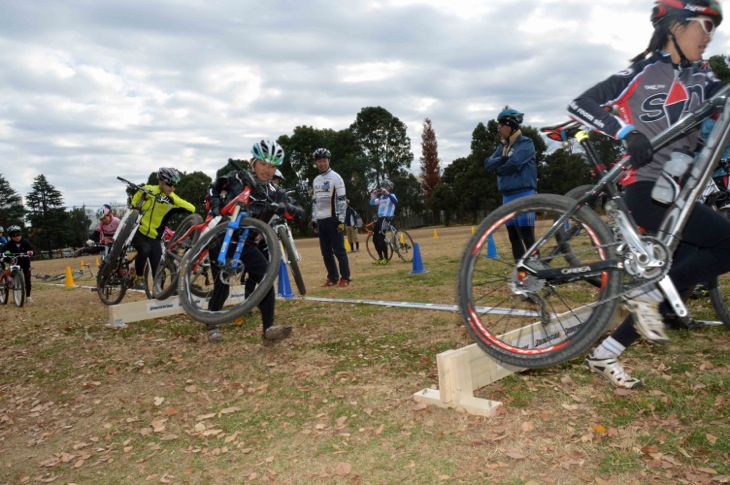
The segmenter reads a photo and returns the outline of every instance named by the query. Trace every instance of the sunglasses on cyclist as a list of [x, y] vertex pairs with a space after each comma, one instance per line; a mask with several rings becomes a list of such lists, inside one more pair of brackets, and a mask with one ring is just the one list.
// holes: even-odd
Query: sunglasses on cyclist
[[165, 179], [162, 179], [162, 182], [169, 187], [174, 188], [176, 188], [177, 184]]
[[712, 20], [708, 18], [704, 17], [693, 17], [686, 20], [691, 21], [695, 21], [699, 23], [706, 34], [711, 35], [713, 34], [716, 26]]

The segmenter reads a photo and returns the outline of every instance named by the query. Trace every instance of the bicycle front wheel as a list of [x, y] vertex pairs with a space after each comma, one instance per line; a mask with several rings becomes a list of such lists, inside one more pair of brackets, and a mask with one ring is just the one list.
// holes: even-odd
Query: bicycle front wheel
[[169, 298], [177, 288], [178, 278], [178, 264], [184, 255], [194, 244], [199, 239], [200, 231], [193, 232], [190, 236], [183, 240], [181, 240], [192, 227], [202, 223], [203, 219], [201, 215], [196, 213], [188, 216], [183, 220], [175, 230], [175, 234], [168, 245], [171, 249], [166, 252], [165, 257], [160, 263], [154, 278], [153, 291], [154, 298], [161, 300]]
[[411, 237], [405, 230], [401, 230], [394, 233], [390, 228], [387, 237], [390, 238], [391, 243], [390, 245], [393, 250], [393, 254], [397, 254], [400, 259], [405, 262], [412, 262], [413, 258], [414, 244]]
[[291, 270], [296, 285], [300, 295], [306, 295], [306, 289], [302, 274], [298, 263], [297, 252], [289, 232], [285, 226], [282, 225], [277, 228], [278, 235], [284, 247], [287, 265]]
[[[372, 233], [367, 236], [366, 242], [366, 248], [368, 253], [373, 260], [379, 260], [380, 258], [375, 247]], [[393, 255], [393, 249], [390, 245], [386, 243], [386, 258], [389, 262]]]
[[7, 304], [9, 297], [9, 287], [8, 280], [4, 274], [3, 274], [2, 278], [0, 282], [0, 304]]
[[13, 300], [17, 307], [22, 307], [24, 304], [26, 296], [25, 293], [25, 285], [24, 276], [22, 270], [18, 270], [13, 272], [11, 276], [13, 283]]
[[[217, 256], [226, 237], [228, 225], [224, 224], [217, 226], [206, 233], [186, 254], [181, 261], [178, 288], [181, 303], [185, 311], [194, 319], [207, 325], [219, 325], [232, 322], [254, 308], [264, 297], [272, 287], [278, 274], [278, 270], [281, 259], [281, 251], [279, 241], [271, 226], [253, 218], [244, 217], [234, 233], [223, 264], [217, 261]], [[257, 247], [268, 247], [267, 251], [262, 253], [267, 260], [266, 273], [250, 295], [231, 295], [231, 305], [216, 311], [208, 309], [208, 302], [200, 298], [196, 298], [191, 290], [192, 278], [200, 264], [209, 258], [216, 288], [212, 296], [214, 299], [216, 290], [224, 290], [223, 285], [232, 286], [241, 284], [246, 272], [243, 254], [236, 260], [233, 253], [240, 236], [245, 238], [243, 251], [258, 251]], [[242, 293], [244, 287], [239, 287]]]
[[127, 288], [123, 276], [119, 275], [120, 262], [117, 260], [111, 261], [107, 258], [102, 261], [97, 276], [97, 293], [102, 303], [106, 305], [114, 305], [119, 303], [124, 297]]
[[[553, 227], [555, 221], [574, 207], [572, 200], [556, 195], [536, 195], [515, 200], [492, 212], [482, 223], [469, 241], [462, 255], [457, 280], [457, 297], [460, 311], [467, 331], [483, 350], [500, 362], [524, 368], [544, 368], [567, 362], [583, 352], [598, 339], [613, 317], [622, 285], [622, 272], [616, 269], [612, 234], [609, 228], [592, 210], [583, 207], [560, 226]], [[535, 252], [528, 256], [524, 253], [538, 240]]]

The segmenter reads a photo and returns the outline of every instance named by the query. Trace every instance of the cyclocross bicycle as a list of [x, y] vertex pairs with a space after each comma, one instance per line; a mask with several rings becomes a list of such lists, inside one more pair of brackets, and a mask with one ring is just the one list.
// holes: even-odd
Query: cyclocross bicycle
[[[411, 262], [413, 258], [414, 243], [408, 232], [404, 230], [398, 230], [390, 221], [386, 219], [383, 225], [386, 246], [387, 250], [385, 255], [387, 260], [390, 261], [395, 253], [403, 262]], [[373, 222], [365, 226], [368, 233], [366, 241], [366, 249], [373, 260], [380, 259], [374, 245], [373, 236], [374, 233], [372, 229]]]
[[[726, 86], [715, 96], [652, 139], [654, 151], [697, 128], [706, 117], [719, 111], [720, 116], [696, 162], [685, 176], [678, 198], [668, 209], [656, 236], [641, 234], [617, 189], [618, 181], [629, 164], [629, 157], [625, 158], [603, 174], [591, 191], [576, 201], [560, 195], [536, 195], [519, 199], [504, 205], [486, 217], [466, 246], [461, 258], [457, 283], [457, 299], [466, 329], [481, 348], [499, 361], [519, 367], [540, 368], [561, 364], [574, 358], [589, 348], [602, 334], [612, 319], [621, 297], [632, 289], [653, 283], [658, 285], [674, 313], [682, 319], [688, 316], [687, 308], [667, 274], [671, 265], [671, 256], [680, 242], [680, 235], [695, 204], [710, 179], [724, 148], [730, 140], [730, 103], [726, 103], [730, 86]], [[507, 228], [519, 218], [535, 220], [535, 241], [516, 262], [513, 258]], [[563, 139], [582, 139], [588, 135], [577, 123], [569, 122], [551, 129]], [[611, 226], [591, 208], [595, 195], [608, 194], [607, 217], [612, 220]], [[583, 144], [589, 151], [591, 144]], [[497, 251], [488, 251], [491, 245]]]
[[[279, 241], [271, 226], [257, 219], [247, 216], [246, 209], [248, 205], [258, 203], [250, 197], [257, 185], [250, 173], [236, 166], [246, 184], [244, 190], [234, 199], [221, 209], [221, 214], [229, 218], [228, 223], [218, 225], [201, 236], [191, 249], [186, 252], [180, 263], [178, 289], [181, 304], [186, 312], [194, 319], [207, 325], [218, 325], [233, 322], [254, 308], [271, 288], [278, 274], [278, 270], [281, 259], [281, 251]], [[262, 252], [267, 259], [267, 268], [263, 278], [250, 295], [234, 295], [229, 306], [217, 311], [208, 310], [208, 302], [202, 298], [195, 297], [191, 289], [197, 269], [200, 265], [209, 262], [213, 276], [219, 280], [221, 284], [232, 286], [240, 284], [247, 269], [242, 260], [245, 251], [250, 251], [259, 247], [266, 247], [267, 251]]]
[[25, 258], [30, 257], [26, 254], [20, 253], [6, 253], [0, 257], [0, 304], [7, 304], [11, 290], [14, 302], [18, 308], [23, 306], [26, 298], [24, 272], [17, 262], [21, 258]]
[[[120, 177], [116, 177], [135, 191], [142, 191], [145, 195], [140, 198], [136, 205], [126, 212], [121, 221], [114, 236], [114, 242], [111, 248], [100, 264], [97, 276], [97, 293], [103, 304], [110, 305], [118, 304], [123, 298], [127, 290], [134, 286], [136, 276], [134, 262], [136, 252], [132, 257], [128, 257], [128, 251], [132, 246], [132, 240], [139, 226], [143, 214], [141, 207], [147, 197], [152, 197], [162, 203], [166, 202], [162, 197], [145, 188]], [[152, 298], [149, 281], [149, 263], [147, 260], [144, 271], [145, 293], [148, 299]]]

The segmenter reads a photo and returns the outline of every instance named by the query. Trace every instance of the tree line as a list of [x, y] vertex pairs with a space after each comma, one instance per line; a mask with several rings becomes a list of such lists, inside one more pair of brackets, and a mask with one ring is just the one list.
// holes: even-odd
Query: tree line
[[[483, 215], [501, 205], [501, 194], [497, 191], [496, 177], [483, 171], [483, 161], [500, 146], [496, 120], [480, 123], [473, 129], [469, 152], [442, 169], [435, 130], [429, 117], [424, 120], [421, 143], [420, 172], [417, 177], [409, 170], [414, 158], [405, 124], [383, 107], [366, 107], [359, 112], [351, 125], [343, 130], [321, 129], [310, 126], [297, 126], [290, 135], [279, 136], [276, 140], [285, 150], [286, 158], [280, 169], [286, 180], [285, 187], [293, 191], [293, 197], [311, 217], [311, 184], [317, 172], [312, 154], [318, 147], [328, 148], [332, 154], [332, 167], [345, 181], [350, 204], [367, 220], [375, 212], [369, 205], [369, 192], [384, 180], [390, 180], [399, 200], [397, 216], [419, 216], [422, 224], [477, 223]], [[37, 247], [44, 249], [81, 246], [87, 238], [92, 221], [85, 207], [66, 209], [60, 192], [41, 174], [36, 177], [24, 202], [0, 173], [0, 225], [20, 224]], [[538, 168], [538, 192], [564, 194], [576, 186], [593, 182], [592, 169], [581, 152], [572, 145], [549, 150], [538, 129], [528, 125], [522, 125], [522, 133], [533, 140], [536, 148]], [[202, 215], [205, 211], [205, 196], [212, 179], [202, 171], [181, 172], [181, 180], [176, 191], [180, 196], [194, 204]], [[618, 143], [603, 136], [591, 133], [602, 159], [611, 162], [620, 156], [621, 148]], [[720, 54], [709, 59], [714, 72], [726, 83], [730, 80], [730, 69]], [[223, 175], [235, 168], [223, 160], [216, 177]], [[301, 235], [310, 235], [308, 225], [293, 228]], [[156, 172], [151, 172], [146, 183], [156, 184]], [[238, 159], [239, 165], [247, 166], [248, 159]]]

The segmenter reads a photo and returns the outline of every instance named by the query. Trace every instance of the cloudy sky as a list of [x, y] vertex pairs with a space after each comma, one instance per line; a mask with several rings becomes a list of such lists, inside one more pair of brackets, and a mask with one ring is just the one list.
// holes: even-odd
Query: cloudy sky
[[[255, 140], [289, 134], [300, 124], [338, 130], [348, 127], [363, 107], [382, 106], [406, 124], [413, 144], [414, 171], [418, 172], [422, 123], [427, 116], [433, 120], [443, 166], [467, 154], [475, 124], [491, 120], [506, 103], [526, 113], [526, 123], [536, 126], [566, 121], [565, 105], [589, 86], [628, 65], [628, 59], [645, 48], [652, 31], [648, 18], [653, 2], [649, 0], [345, 0], [4, 0], [0, 17], [0, 173], [20, 195], [26, 196], [35, 177], [41, 173], [63, 194], [66, 206], [94, 206], [125, 198], [116, 176], [142, 181], [159, 166], [174, 166], [186, 172], [202, 170], [212, 177], [229, 157], [245, 158]], [[730, 32], [723, 24], [705, 56], [730, 53]]]

